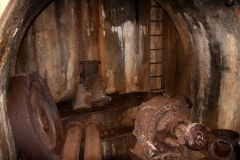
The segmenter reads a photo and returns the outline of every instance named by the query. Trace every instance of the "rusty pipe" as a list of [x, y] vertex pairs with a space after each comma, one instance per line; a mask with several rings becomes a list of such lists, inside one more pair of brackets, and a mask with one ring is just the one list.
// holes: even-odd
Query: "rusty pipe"
[[101, 146], [100, 133], [98, 128], [96, 124], [92, 123], [91, 123], [86, 127], [85, 136], [85, 143], [84, 156], [84, 160], [102, 160], [102, 151]]
[[77, 160], [79, 159], [80, 147], [81, 140], [83, 131], [83, 125], [78, 123], [73, 123], [75, 124], [72, 124], [68, 127], [67, 134], [64, 145], [61, 155], [61, 160]]
[[92, 96], [90, 104], [93, 107], [101, 107], [105, 105], [106, 105], [111, 102], [111, 97], [107, 96], [106, 93], [106, 88], [105, 84], [97, 75], [91, 74], [92, 75], [88, 75], [84, 80], [84, 82], [83, 84], [86, 90], [91, 92], [92, 94]]

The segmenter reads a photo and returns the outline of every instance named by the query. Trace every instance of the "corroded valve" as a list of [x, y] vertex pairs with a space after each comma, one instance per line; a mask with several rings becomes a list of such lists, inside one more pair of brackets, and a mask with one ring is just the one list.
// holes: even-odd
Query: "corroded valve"
[[140, 108], [135, 121], [135, 125], [133, 133], [137, 140], [136, 144], [132, 151], [138, 158], [145, 160], [190, 160], [194, 159], [199, 160], [211, 160], [209, 159], [218, 160], [235, 160], [234, 146], [239, 138], [239, 134], [233, 131], [220, 129], [212, 131], [202, 124], [198, 123], [193, 123], [190, 119], [190, 108], [187, 102], [183, 96], [170, 97], [165, 95], [163, 96], [155, 97], [146, 102], [142, 103], [139, 107]]
[[205, 137], [205, 134], [199, 139], [197, 139], [198, 143], [195, 142], [198, 135], [193, 132], [196, 127], [188, 127], [193, 125], [189, 120], [190, 112], [189, 106], [184, 97], [180, 96], [173, 98], [166, 96], [158, 96], [160, 97], [155, 97], [144, 103], [140, 106], [140, 110], [136, 118], [134, 131], [133, 132], [134, 136], [137, 138], [137, 142], [133, 150], [132, 150], [135, 155], [142, 159], [160, 159], [160, 160], [168, 158], [177, 159], [186, 159], [184, 154], [182, 154], [184, 149], [183, 145], [187, 142], [193, 147], [195, 146], [200, 147], [199, 144], [204, 145], [206, 140], [201, 138]]
[[111, 102], [111, 97], [107, 96], [106, 93], [106, 88], [104, 83], [97, 75], [91, 74], [92, 75], [88, 75], [84, 80], [83, 84], [86, 90], [92, 93], [91, 102], [90, 100], [90, 105], [93, 107], [100, 107], [105, 105]]
[[[90, 103], [88, 99], [87, 105], [89, 106], [89, 105], [93, 107], [101, 107], [111, 102], [111, 97], [107, 96], [106, 93], [106, 87], [104, 81], [100, 79], [99, 74], [99, 64], [101, 64], [101, 61], [80, 61], [80, 62], [82, 65], [81, 82], [83, 85], [86, 91], [87, 92], [82, 92], [86, 94], [91, 93], [90, 101]], [[83, 102], [80, 100], [79, 101], [77, 104], [81, 104], [79, 102]], [[81, 97], [79, 97], [77, 98], [81, 99]], [[79, 107], [74, 107], [77, 108]]]

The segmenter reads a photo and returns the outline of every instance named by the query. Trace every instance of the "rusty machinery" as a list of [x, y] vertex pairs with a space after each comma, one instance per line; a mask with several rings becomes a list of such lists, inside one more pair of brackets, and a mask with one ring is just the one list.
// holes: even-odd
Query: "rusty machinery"
[[63, 160], [77, 160], [79, 159], [81, 139], [82, 139], [84, 133], [85, 125], [82, 123], [78, 121], [73, 121], [69, 123], [68, 123], [66, 127], [67, 133], [65, 141], [61, 154], [60, 159]]
[[102, 150], [101, 145], [100, 132], [99, 128], [100, 124], [97, 122], [91, 122], [86, 125], [85, 136], [85, 143], [84, 156], [84, 160], [102, 160]]
[[22, 159], [29, 159], [40, 160], [44, 159], [46, 160], [55, 159], [59, 153], [60, 153], [65, 139], [64, 134], [63, 126], [55, 104], [48, 88], [43, 81], [40, 76], [33, 72], [28, 73], [12, 77], [10, 81], [9, 88], [7, 96], [7, 108], [11, 126], [14, 138], [16, 145], [20, 151], [23, 155]]
[[238, 133], [228, 130], [220, 129], [211, 131], [203, 125], [198, 123], [192, 123], [190, 120], [190, 108], [184, 97], [180, 96], [173, 98], [166, 96], [158, 96], [160, 97], [155, 97], [146, 102], [142, 103], [140, 106], [140, 110], [137, 115], [135, 122], [135, 127], [133, 133], [137, 140], [136, 144], [132, 151], [138, 158], [145, 160], [191, 160], [195, 159], [202, 160], [235, 160], [234, 147], [239, 137]]
[[107, 96], [106, 93], [106, 87], [104, 81], [100, 79], [99, 74], [99, 64], [102, 62], [98, 61], [80, 61], [83, 67], [83, 70], [81, 74], [81, 83], [83, 83], [84, 88], [89, 92], [91, 92], [92, 96], [91, 95], [90, 105], [93, 107], [99, 107], [104, 106], [109, 103], [111, 102], [111, 97]]
[[111, 102], [111, 97], [107, 96], [105, 91], [106, 91], [105, 83], [96, 75], [95, 75], [91, 74], [93, 75], [89, 75], [84, 79], [84, 83], [83, 84], [86, 90], [92, 93], [92, 96], [90, 101], [90, 105], [93, 107], [99, 107], [104, 106], [109, 103]]
[[[94, 155], [98, 160], [102, 157], [101, 153], [100, 134], [98, 124], [91, 122], [86, 126], [79, 122], [73, 122], [67, 125], [67, 135], [65, 139], [62, 123], [48, 88], [40, 77], [35, 73], [31, 73], [19, 75], [12, 77], [9, 86], [9, 90], [7, 96], [8, 113], [16, 145], [23, 155], [22, 159], [46, 160], [59, 159], [78, 159], [81, 140], [85, 129], [85, 148], [84, 159], [91, 159]], [[194, 123], [190, 121], [190, 107], [184, 98], [180, 96], [173, 98], [166, 96], [160, 96], [153, 98], [139, 106], [139, 110], [135, 121], [135, 127], [133, 133], [137, 140], [136, 144], [132, 151], [139, 159], [162, 160], [185, 160], [200, 159], [205, 160], [209, 159], [216, 160], [235, 160], [234, 147], [237, 143], [239, 136], [236, 132], [224, 129], [211, 130], [199, 123]]]
[[[47, 86], [38, 74], [31, 72], [29, 73], [13, 76], [10, 81], [7, 97], [8, 114], [15, 142], [20, 155], [19, 159], [28, 160], [75, 160], [79, 159], [80, 147], [81, 140], [86, 129], [85, 138], [85, 149], [86, 155], [84, 159], [88, 159], [92, 156], [98, 157], [98, 159], [101, 159], [101, 144], [99, 128], [95, 121], [90, 123], [86, 126], [81, 122], [75, 121], [68, 123], [65, 128], [67, 133], [65, 139], [65, 136], [62, 122], [53, 99]], [[95, 148], [96, 152], [91, 152], [92, 148]]]

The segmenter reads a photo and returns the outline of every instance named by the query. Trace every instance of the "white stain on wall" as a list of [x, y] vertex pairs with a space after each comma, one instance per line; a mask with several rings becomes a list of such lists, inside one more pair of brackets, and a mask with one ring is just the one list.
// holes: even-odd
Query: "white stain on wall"
[[129, 92], [136, 91], [138, 87], [137, 86], [138, 79], [137, 70], [137, 49], [136, 49], [138, 41], [136, 36], [137, 34], [137, 32], [136, 23], [135, 23], [128, 21], [126, 23], [125, 21], [123, 33], [125, 40], [124, 50], [125, 60], [125, 68], [126, 86], [126, 92]]
[[122, 54], [124, 51], [124, 38], [123, 31], [124, 27], [123, 29], [124, 26], [113, 26], [111, 29], [111, 31], [117, 33], [119, 41], [121, 48]]
[[125, 68], [124, 73], [125, 71], [125, 77], [126, 87], [125, 89], [127, 93], [136, 91], [138, 88], [138, 84], [137, 65], [137, 44], [139, 40], [137, 38], [137, 33], [138, 35], [137, 29], [137, 25], [135, 22], [127, 21], [125, 23], [120, 26], [115, 26], [111, 28], [111, 31], [117, 33], [121, 49], [122, 55], [123, 60], [124, 58], [125, 64]]

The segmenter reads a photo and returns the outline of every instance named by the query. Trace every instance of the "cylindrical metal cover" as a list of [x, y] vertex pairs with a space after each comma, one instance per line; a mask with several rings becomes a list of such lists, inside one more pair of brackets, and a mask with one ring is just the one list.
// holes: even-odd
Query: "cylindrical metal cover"
[[23, 155], [22, 159], [45, 160], [51, 160], [55, 159], [60, 152], [62, 148], [64, 141], [64, 132], [61, 119], [59, 115], [55, 104], [48, 88], [45, 84], [42, 78], [37, 74], [33, 72], [29, 72], [29, 73], [13, 76], [10, 81], [9, 88], [7, 96], [7, 109], [14, 138], [16, 145], [20, 151]]

